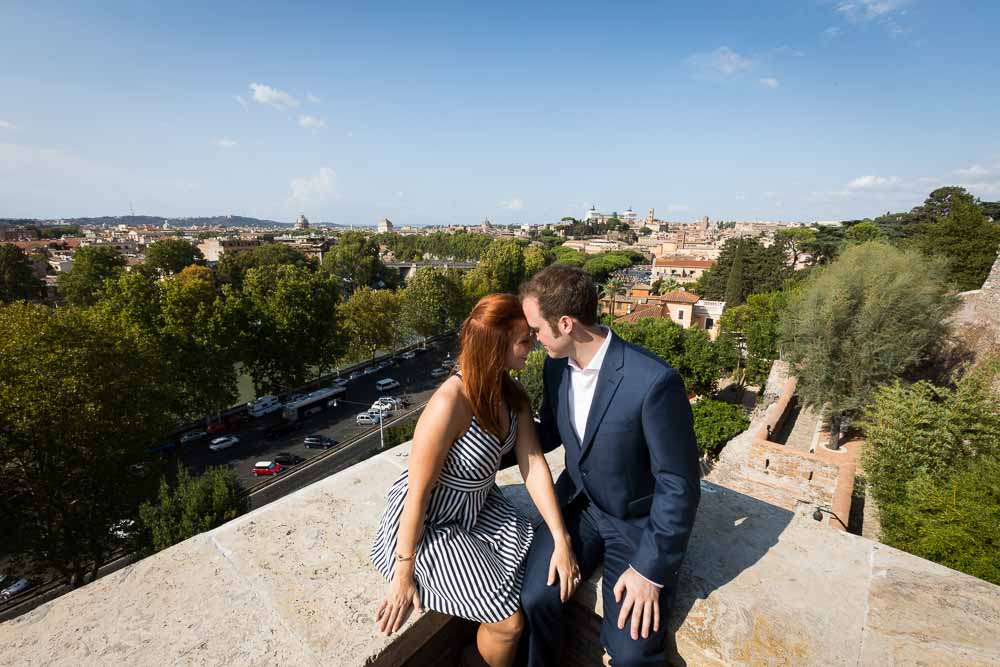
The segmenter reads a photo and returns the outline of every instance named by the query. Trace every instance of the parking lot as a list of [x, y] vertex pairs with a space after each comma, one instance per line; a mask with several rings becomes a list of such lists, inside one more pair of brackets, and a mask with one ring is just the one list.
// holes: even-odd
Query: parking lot
[[[411, 406], [423, 404], [446, 377], [432, 377], [432, 371], [448, 361], [455, 361], [458, 339], [451, 337], [428, 345], [427, 351], [408, 359], [399, 359], [396, 364], [376, 373], [371, 373], [350, 381], [346, 387], [346, 392], [338, 397], [338, 405], [298, 421], [293, 429], [274, 438], [267, 438], [267, 430], [284, 422], [280, 411], [251, 420], [231, 431], [211, 436], [236, 435], [240, 443], [218, 452], [209, 451], [209, 437], [178, 449], [177, 457], [194, 475], [201, 474], [207, 467], [226, 465], [237, 471], [242, 486], [248, 488], [267, 478], [252, 476], [252, 470], [255, 462], [271, 460], [279, 453], [287, 453], [306, 461], [328, 451], [322, 448], [308, 448], [302, 443], [307, 436], [321, 436], [345, 443], [365, 434], [373, 434], [377, 446], [379, 425], [357, 425], [355, 420], [358, 413], [365, 412], [379, 396], [393, 396], [406, 400]], [[400, 383], [401, 387], [382, 393], [375, 389], [376, 381], [390, 377]], [[391, 413], [386, 415], [386, 425], [394, 418]], [[341, 448], [340, 443], [331, 449]]]

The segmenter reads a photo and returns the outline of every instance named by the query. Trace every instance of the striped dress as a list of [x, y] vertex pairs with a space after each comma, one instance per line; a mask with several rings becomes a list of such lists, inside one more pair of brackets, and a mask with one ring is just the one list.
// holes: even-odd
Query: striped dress
[[[533, 536], [532, 524], [514, 508], [494, 482], [502, 456], [513, 448], [517, 430], [516, 414], [510, 411], [510, 431], [503, 442], [481, 427], [474, 416], [467, 431], [453, 443], [447, 455], [438, 481], [431, 492], [421, 540], [416, 551], [414, 577], [423, 607], [478, 622], [499, 622], [518, 611], [525, 559]], [[393, 578], [398, 527], [408, 488], [408, 472], [404, 471], [388, 491], [388, 499], [371, 552], [371, 561], [388, 581]]]

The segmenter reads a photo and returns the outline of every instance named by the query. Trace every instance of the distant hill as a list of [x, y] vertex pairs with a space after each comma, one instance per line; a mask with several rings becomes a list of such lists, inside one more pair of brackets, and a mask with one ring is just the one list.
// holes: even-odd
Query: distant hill
[[[28, 220], [24, 219], [14, 220], [0, 219], [0, 223], [19, 224], [69, 224], [85, 226], [111, 226], [123, 224], [130, 226], [141, 226], [146, 225], [161, 227], [165, 223], [172, 227], [195, 227], [214, 226], [237, 227], [293, 227], [294, 223], [277, 221], [232, 215], [174, 218], [157, 216], [131, 215], [67, 218], [56, 220]], [[310, 226], [337, 227], [348, 227], [348, 225], [319, 222]]]

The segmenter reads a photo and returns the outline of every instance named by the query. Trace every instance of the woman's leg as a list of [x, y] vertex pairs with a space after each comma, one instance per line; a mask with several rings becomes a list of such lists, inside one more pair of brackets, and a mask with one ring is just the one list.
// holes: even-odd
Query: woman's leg
[[501, 621], [494, 623], [484, 623], [480, 625], [477, 634], [476, 648], [482, 661], [490, 667], [510, 667], [513, 663], [520, 636], [524, 626], [524, 617], [522, 612], [519, 610], [511, 616]]

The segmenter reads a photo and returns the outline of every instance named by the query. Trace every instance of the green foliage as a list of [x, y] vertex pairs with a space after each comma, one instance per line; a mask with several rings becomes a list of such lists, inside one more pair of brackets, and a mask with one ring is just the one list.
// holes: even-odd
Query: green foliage
[[[253, 346], [246, 350], [244, 362], [258, 391], [299, 386], [311, 379], [311, 369], [323, 370], [343, 354], [343, 339], [337, 311], [339, 296], [336, 278], [293, 265], [278, 265], [250, 269], [245, 276], [243, 291], [251, 315]], [[390, 329], [398, 329], [395, 321]]]
[[552, 253], [548, 252], [537, 246], [531, 246], [523, 250], [524, 262], [524, 275], [525, 279], [529, 278], [536, 273], [544, 268], [553, 261], [553, 257]]
[[906, 485], [907, 503], [880, 506], [882, 539], [886, 544], [990, 582], [1000, 585], [1000, 497], [1000, 458], [991, 455], [964, 462], [945, 479], [936, 479], [926, 473], [920, 473]]
[[745, 305], [725, 309], [720, 321], [720, 337], [717, 343], [721, 345], [733, 345], [736, 338], [742, 337], [746, 348], [745, 376], [739, 379], [751, 384], [759, 384], [765, 382], [773, 362], [778, 356], [778, 344], [781, 315], [787, 304], [787, 293], [781, 291], [751, 295]]
[[375, 290], [365, 287], [355, 291], [338, 309], [349, 344], [347, 351], [351, 359], [373, 359], [379, 349], [394, 349], [398, 343], [401, 333], [398, 325], [402, 303], [400, 294], [387, 290]]
[[685, 329], [667, 318], [647, 317], [633, 324], [619, 321], [612, 325], [613, 331], [624, 340], [640, 346], [654, 353], [679, 372], [683, 378], [688, 391], [698, 394], [711, 393], [724, 367], [724, 354], [719, 345], [711, 342], [706, 333], [697, 329]]
[[468, 310], [460, 279], [456, 272], [430, 267], [420, 267], [408, 281], [405, 288], [401, 293], [401, 309], [403, 321], [408, 329], [425, 338], [457, 329]]
[[798, 392], [805, 405], [821, 410], [829, 405], [831, 417], [836, 421], [840, 414], [864, 407], [876, 386], [908, 372], [925, 359], [947, 330], [946, 319], [955, 306], [955, 299], [946, 295], [944, 287], [937, 278], [939, 271], [933, 262], [916, 252], [903, 252], [878, 241], [850, 247], [833, 265], [813, 275], [791, 297], [779, 328], [784, 354], [798, 380]]
[[947, 215], [940, 217], [934, 222], [923, 226], [916, 238], [916, 243], [925, 253], [943, 258], [947, 263], [946, 278], [950, 285], [961, 291], [980, 289], [996, 258], [1000, 242], [1000, 222], [990, 222], [978, 206], [968, 198], [958, 197], [951, 202]]
[[53, 226], [35, 226], [40, 239], [57, 239], [63, 236], [68, 236], [72, 237], [80, 235], [80, 228], [76, 225], [57, 225]]
[[532, 411], [536, 413], [540, 407], [544, 390], [543, 369], [546, 356], [544, 349], [538, 348], [528, 354], [524, 368], [511, 375], [515, 375], [524, 388], [531, 401]]
[[525, 276], [525, 258], [520, 244], [510, 239], [495, 239], [483, 254], [477, 266], [465, 275], [465, 290], [470, 299], [474, 303], [487, 294], [500, 292], [515, 293]]
[[780, 244], [784, 244], [790, 255], [790, 267], [794, 268], [807, 247], [816, 242], [817, 237], [817, 233], [816, 229], [807, 227], [788, 227], [782, 229], [775, 233], [775, 241]]
[[744, 281], [743, 270], [743, 256], [742, 243], [737, 242], [737, 247], [726, 283], [724, 298], [727, 307], [735, 307], [740, 305], [743, 301], [743, 285]]
[[586, 260], [583, 265], [584, 271], [588, 273], [596, 283], [604, 282], [614, 272], [630, 267], [633, 263], [632, 258], [630, 253], [618, 252], [608, 252], [595, 255]]
[[5, 491], [19, 514], [5, 517], [10, 527], [21, 532], [25, 550], [35, 561], [54, 568], [77, 583], [110, 553], [109, 531], [118, 521], [135, 515], [135, 509], [148, 493], [141, 480], [128, 473], [130, 466], [143, 460], [146, 448], [174, 426], [170, 408], [174, 399], [166, 362], [142, 332], [107, 315], [99, 309], [81, 309], [70, 306], [53, 309], [41, 305], [18, 302], [0, 308], [0, 409], [0, 466], [5, 478]]
[[887, 235], [883, 232], [879, 226], [870, 220], [866, 220], [848, 227], [844, 235], [845, 239], [848, 244], [855, 245], [872, 241], [883, 241], [887, 240]]
[[58, 285], [59, 291], [70, 305], [89, 306], [96, 302], [98, 292], [102, 287], [105, 280], [116, 277], [123, 271], [126, 264], [125, 258], [116, 250], [109, 246], [85, 246], [78, 249], [73, 256], [72, 270], [59, 276]]
[[193, 478], [182, 465], [178, 471], [176, 484], [171, 489], [164, 478], [161, 482], [157, 503], [146, 502], [141, 505], [139, 511], [140, 522], [149, 542], [148, 546], [153, 551], [160, 551], [189, 538], [223, 524], [245, 513], [249, 508], [249, 498], [242, 496], [236, 472], [226, 467], [209, 468], [201, 475]]
[[729, 440], [748, 428], [750, 421], [744, 410], [738, 405], [710, 399], [702, 398], [691, 405], [694, 419], [694, 428], [699, 449], [705, 457], [715, 457]]
[[12, 244], [0, 243], [0, 303], [8, 303], [17, 299], [37, 299], [43, 295], [44, 284], [34, 276], [30, 259], [19, 247]]
[[813, 266], [829, 264], [837, 258], [843, 245], [845, 229], [841, 226], [825, 225], [814, 225], [815, 238], [801, 243], [801, 250], [809, 255]]
[[154, 242], [146, 249], [145, 258], [145, 264], [150, 268], [170, 275], [178, 273], [188, 266], [202, 263], [204, 258], [200, 250], [190, 242], [180, 239], [165, 239]]
[[250, 269], [269, 266], [292, 265], [311, 270], [315, 268], [315, 264], [299, 251], [280, 243], [266, 243], [253, 249], [236, 253], [224, 253], [221, 258], [216, 268], [216, 274], [220, 282], [231, 284], [237, 289], [242, 289], [244, 277]]
[[553, 248], [554, 262], [556, 264], [579, 267], [583, 266], [587, 260], [587, 255], [577, 250], [563, 245], [560, 245]]
[[385, 448], [390, 448], [411, 440], [414, 434], [417, 423], [417, 419], [410, 419], [397, 426], [384, 429], [383, 438]]
[[338, 243], [325, 254], [322, 265], [322, 270], [338, 279], [343, 292], [349, 294], [362, 287], [372, 287], [395, 286], [397, 279], [391, 275], [380, 258], [379, 246], [375, 239], [360, 232], [345, 232], [338, 237]]
[[468, 232], [461, 230], [453, 234], [438, 231], [428, 235], [401, 235], [397, 233], [380, 234], [374, 237], [375, 242], [386, 246], [391, 250], [398, 261], [409, 262], [431, 256], [441, 259], [460, 261], [474, 261], [479, 259], [492, 240], [488, 235]]
[[610, 299], [610, 304], [609, 313], [615, 316], [615, 308], [618, 297], [626, 295], [627, 291], [623, 281], [619, 279], [610, 279], [605, 283], [601, 292], [600, 297]]
[[782, 289], [785, 283], [794, 273], [789, 266], [784, 244], [776, 244], [766, 247], [756, 238], [728, 239], [722, 248], [717, 263], [703, 273], [693, 291], [708, 300], [724, 300], [735, 294], [736, 286], [729, 290], [730, 277], [738, 254], [740, 258], [740, 273], [743, 278], [737, 282], [739, 289], [738, 304], [744, 302], [749, 295]]

